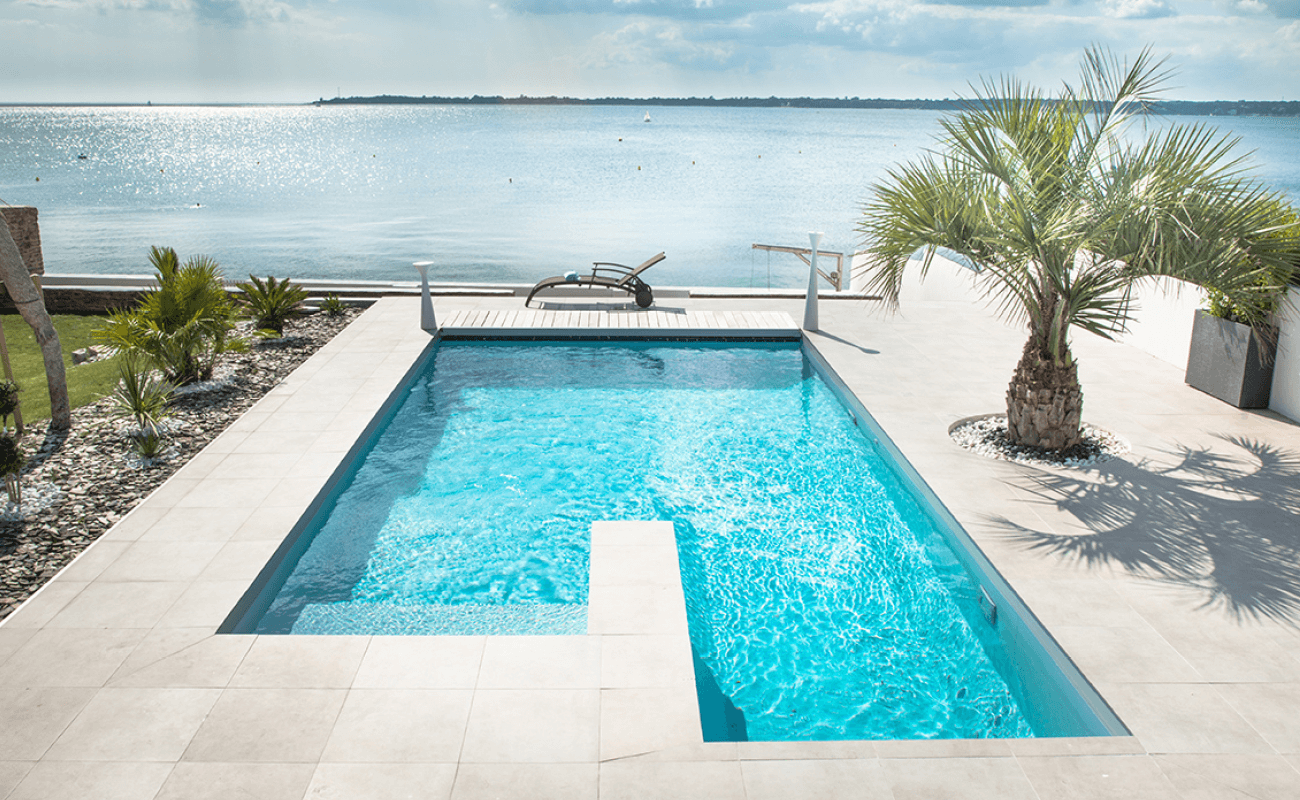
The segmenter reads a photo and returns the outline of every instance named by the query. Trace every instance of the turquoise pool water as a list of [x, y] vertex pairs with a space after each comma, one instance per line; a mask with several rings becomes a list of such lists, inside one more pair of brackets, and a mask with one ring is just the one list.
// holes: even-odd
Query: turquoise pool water
[[707, 736], [772, 740], [1020, 737], [1036, 734], [1017, 694], [1002, 676], [1010, 660], [980, 613], [975, 587], [932, 519], [794, 343], [442, 342], [326, 510], [308, 529], [307, 545], [255, 629], [259, 633], [358, 634], [585, 633], [590, 524], [605, 519], [669, 520], [674, 522]]

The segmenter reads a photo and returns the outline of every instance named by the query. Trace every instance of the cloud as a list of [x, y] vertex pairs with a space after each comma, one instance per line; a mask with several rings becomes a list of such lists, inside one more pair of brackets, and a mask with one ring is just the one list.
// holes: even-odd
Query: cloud
[[504, 0], [497, 5], [519, 14], [548, 15], [580, 14], [591, 15], [610, 15], [686, 21], [721, 21], [742, 19], [754, 14], [783, 8], [789, 4], [787, 0]]
[[594, 38], [586, 65], [598, 68], [628, 65], [670, 65], [710, 71], [741, 69], [749, 71], [765, 68], [771, 61], [768, 55], [743, 46], [729, 36], [703, 35], [701, 31], [689, 31], [685, 26], [672, 22], [642, 20], [631, 23], [611, 33], [601, 33]]
[[244, 27], [252, 23], [263, 24], [290, 21], [303, 15], [291, 4], [277, 0], [18, 0], [22, 4], [36, 8], [57, 9], [67, 11], [91, 11], [104, 15], [120, 12], [150, 12], [191, 18], [206, 24], [235, 28]]
[[1100, 6], [1103, 13], [1107, 16], [1120, 19], [1152, 19], [1173, 16], [1177, 13], [1174, 8], [1163, 0], [1103, 0]]

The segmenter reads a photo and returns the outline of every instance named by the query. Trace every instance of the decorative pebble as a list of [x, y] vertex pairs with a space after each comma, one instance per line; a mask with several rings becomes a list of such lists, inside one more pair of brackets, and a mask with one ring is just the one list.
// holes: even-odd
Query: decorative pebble
[[29, 426], [20, 446], [29, 457], [22, 474], [22, 506], [0, 503], [0, 619], [8, 614], [222, 432], [229, 425], [362, 312], [354, 308], [337, 317], [320, 314], [288, 321], [284, 338], [256, 341], [247, 353], [227, 353], [212, 380], [177, 391], [173, 401], [173, 416], [166, 421], [167, 446], [159, 458], [141, 460], [130, 447], [131, 425], [113, 413], [111, 400], [103, 399], [74, 410], [72, 430], [67, 433], [48, 433], [44, 424]]
[[959, 446], [986, 457], [1029, 465], [1048, 466], [1085, 467], [1101, 463], [1130, 452], [1131, 448], [1127, 441], [1113, 433], [1086, 423], [1082, 425], [1083, 441], [1078, 445], [1063, 452], [1050, 451], [1038, 448], [1012, 444], [1007, 437], [1007, 418], [1004, 414], [974, 420], [955, 427], [950, 432], [951, 437]]

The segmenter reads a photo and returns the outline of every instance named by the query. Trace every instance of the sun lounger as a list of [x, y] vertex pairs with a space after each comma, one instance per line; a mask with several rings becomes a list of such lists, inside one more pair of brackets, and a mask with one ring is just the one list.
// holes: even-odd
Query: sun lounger
[[666, 258], [665, 253], [661, 252], [634, 268], [610, 262], [595, 262], [590, 275], [579, 275], [575, 271], [563, 276], [550, 277], [538, 282], [532, 289], [525, 302], [525, 306], [529, 305], [534, 296], [540, 291], [562, 287], [580, 287], [618, 289], [626, 292], [634, 297], [639, 308], [648, 308], [653, 302], [652, 288], [639, 276], [642, 272]]

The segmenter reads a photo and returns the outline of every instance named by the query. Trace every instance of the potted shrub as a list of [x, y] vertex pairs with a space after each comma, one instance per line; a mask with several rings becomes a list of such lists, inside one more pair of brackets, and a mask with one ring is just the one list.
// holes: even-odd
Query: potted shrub
[[1265, 408], [1269, 405], [1276, 340], [1276, 332], [1262, 331], [1227, 316], [1217, 314], [1213, 308], [1196, 312], [1185, 379], [1185, 383], [1239, 408]]
[[[1238, 290], [1208, 290], [1208, 309], [1198, 310], [1194, 322], [1185, 380], [1190, 385], [1239, 408], [1265, 408], [1269, 405], [1277, 337], [1274, 314], [1291, 281], [1296, 275], [1297, 258], [1292, 247], [1281, 240], [1280, 233], [1276, 236], [1264, 236], [1264, 240], [1274, 239], [1285, 253], [1288, 249], [1290, 266], [1259, 270], [1254, 280], [1243, 283]], [[1294, 210], [1286, 209], [1284, 215], [1294, 227], [1297, 219]]]

